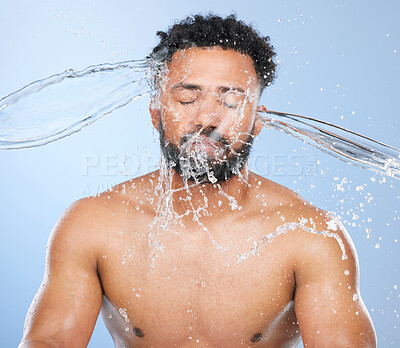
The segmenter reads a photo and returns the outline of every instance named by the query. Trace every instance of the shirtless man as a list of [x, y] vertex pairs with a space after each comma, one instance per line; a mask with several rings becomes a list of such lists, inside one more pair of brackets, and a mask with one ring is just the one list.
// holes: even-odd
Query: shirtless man
[[161, 170], [127, 181], [96, 197], [81, 199], [68, 208], [55, 227], [49, 242], [44, 280], [29, 310], [20, 347], [86, 347], [100, 311], [117, 347], [261, 347], [295, 347], [302, 336], [305, 347], [376, 347], [376, 338], [372, 322], [360, 296], [357, 256], [349, 236], [340, 223], [288, 189], [248, 171], [247, 160], [252, 140], [263, 128], [258, 112], [266, 108], [257, 105], [262, 91], [274, 78], [273, 50], [267, 39], [231, 16], [224, 19], [211, 15], [189, 18], [169, 29], [168, 33], [159, 33], [161, 41], [151, 54], [152, 60], [164, 62], [164, 69], [155, 67], [156, 92], [149, 107], [153, 124], [159, 132], [163, 156]]

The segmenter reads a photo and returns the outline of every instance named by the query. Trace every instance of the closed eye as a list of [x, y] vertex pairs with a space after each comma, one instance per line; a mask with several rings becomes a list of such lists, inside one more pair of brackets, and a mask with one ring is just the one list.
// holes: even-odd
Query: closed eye
[[231, 109], [237, 109], [238, 107], [238, 105], [236, 104], [230, 104], [224, 101], [223, 104], [225, 106]]
[[244, 102], [246, 97], [246, 94], [235, 90], [228, 90], [227, 92], [223, 93], [219, 97], [225, 107], [227, 107], [231, 109], [236, 109], [240, 107]]
[[191, 104], [195, 102], [195, 100], [191, 100], [193, 101], [183, 102], [185, 101], [180, 101], [180, 104], [185, 105]]

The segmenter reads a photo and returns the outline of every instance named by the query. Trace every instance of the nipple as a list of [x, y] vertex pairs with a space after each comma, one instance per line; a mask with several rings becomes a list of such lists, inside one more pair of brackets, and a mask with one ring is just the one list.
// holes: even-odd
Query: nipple
[[138, 337], [143, 337], [144, 335], [144, 333], [140, 328], [136, 327], [134, 328], [133, 329], [133, 333]]
[[251, 338], [251, 342], [257, 342], [261, 340], [262, 338], [262, 333], [257, 333]]

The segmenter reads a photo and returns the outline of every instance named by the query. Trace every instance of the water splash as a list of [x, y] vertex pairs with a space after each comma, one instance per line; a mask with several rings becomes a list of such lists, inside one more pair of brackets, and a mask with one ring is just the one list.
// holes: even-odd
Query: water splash
[[285, 234], [291, 231], [296, 231], [302, 230], [309, 233], [318, 235], [322, 235], [324, 237], [334, 238], [337, 242], [342, 252], [342, 260], [346, 260], [347, 256], [344, 243], [342, 239], [337, 232], [332, 232], [328, 230], [336, 231], [339, 225], [344, 232], [345, 230], [339, 219], [333, 216], [334, 215], [327, 213], [331, 220], [328, 221], [327, 230], [318, 230], [314, 227], [309, 227], [305, 225], [308, 221], [308, 219], [299, 219], [299, 222], [287, 222], [282, 225], [277, 227], [274, 231], [266, 235], [260, 240], [253, 243], [253, 247], [249, 250], [243, 253], [238, 254], [236, 258], [237, 263], [240, 263], [246, 260], [251, 255], [258, 256], [261, 248], [267, 244], [272, 242], [274, 238], [275, 238], [282, 234]]
[[266, 128], [275, 129], [290, 135], [328, 154], [349, 164], [374, 171], [400, 180], [400, 150], [344, 128], [327, 122], [304, 116], [273, 111], [262, 111], [258, 113], [264, 121]]
[[[133, 60], [111, 64], [103, 64], [89, 67], [81, 71], [69, 70], [32, 83], [0, 100], [0, 150], [11, 149], [19, 149], [40, 146], [58, 140], [75, 132], [134, 100], [149, 94], [155, 63], [147, 60]], [[279, 130], [303, 141], [345, 162], [395, 178], [400, 180], [400, 150], [346, 129], [314, 118], [274, 111], [263, 111], [258, 114], [263, 118], [266, 128]]]
[[[204, 201], [195, 205], [191, 200], [192, 197], [191, 188], [201, 185], [198, 183], [189, 183], [187, 179], [183, 181], [183, 186], [176, 189], [172, 188], [172, 180], [175, 173], [173, 168], [169, 167], [164, 156], [161, 155], [160, 173], [155, 191], [158, 199], [155, 211], [156, 215], [150, 227], [150, 231], [148, 235], [148, 242], [151, 249], [151, 267], [154, 268], [156, 264], [156, 259], [160, 254], [164, 254], [165, 247], [160, 240], [161, 234], [166, 231], [178, 234], [177, 227], [184, 229], [185, 225], [182, 220], [186, 217], [191, 217], [193, 222], [195, 222], [203, 231], [207, 233], [210, 240], [215, 247], [224, 254], [226, 251], [213, 237], [208, 228], [201, 222], [201, 218], [209, 215], [208, 209], [208, 199], [205, 193], [200, 188], [200, 192]], [[185, 212], [179, 214], [174, 207], [174, 194], [183, 191], [187, 196], [183, 199], [188, 203], [189, 207]], [[221, 196], [230, 197], [233, 201], [235, 199], [224, 192], [219, 184], [215, 184]], [[206, 160], [204, 159], [204, 164], [206, 168]]]
[[0, 149], [20, 149], [44, 145], [60, 139], [80, 130], [91, 123], [136, 99], [149, 93], [149, 64], [144, 60], [138, 60], [109, 64], [103, 64], [89, 67], [81, 71], [69, 70], [32, 83], [0, 100]]

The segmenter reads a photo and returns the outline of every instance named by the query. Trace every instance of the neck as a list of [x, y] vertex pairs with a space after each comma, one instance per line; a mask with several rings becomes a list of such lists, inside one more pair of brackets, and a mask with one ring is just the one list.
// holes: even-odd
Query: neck
[[164, 189], [168, 189], [167, 184], [170, 188], [172, 197], [172, 202], [175, 212], [181, 216], [187, 214], [185, 218], [192, 220], [193, 216], [186, 212], [198, 211], [204, 218], [216, 215], [220, 216], [225, 213], [238, 209], [243, 205], [247, 196], [249, 186], [247, 183], [248, 169], [246, 164], [239, 175], [234, 175], [228, 180], [214, 184], [208, 183], [197, 184], [187, 180], [186, 184], [180, 175], [173, 170], [168, 171], [167, 177], [163, 178], [164, 182]]

